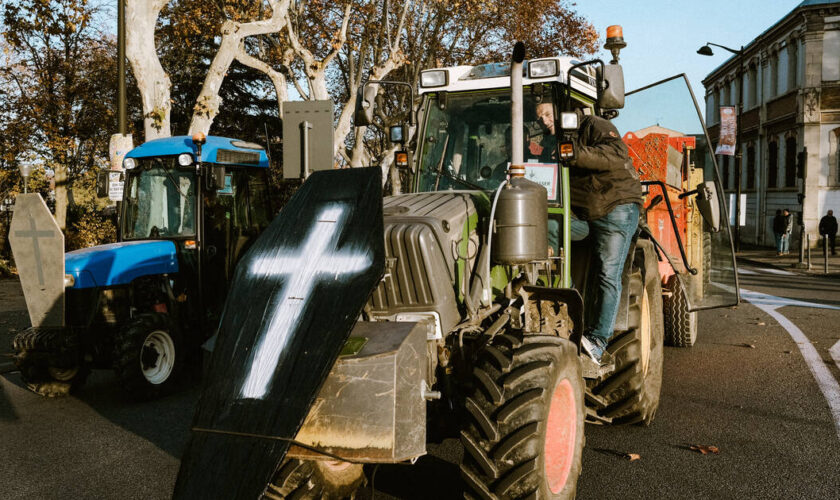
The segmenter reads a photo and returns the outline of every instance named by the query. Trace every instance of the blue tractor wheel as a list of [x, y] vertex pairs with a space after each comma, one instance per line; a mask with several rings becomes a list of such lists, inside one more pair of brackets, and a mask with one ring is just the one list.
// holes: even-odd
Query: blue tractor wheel
[[132, 398], [142, 400], [153, 399], [169, 392], [173, 389], [178, 377], [184, 356], [180, 351], [181, 345], [180, 335], [174, 326], [169, 315], [161, 313], [143, 313], [135, 316], [125, 327], [115, 334], [115, 367], [118, 379], [125, 390]]

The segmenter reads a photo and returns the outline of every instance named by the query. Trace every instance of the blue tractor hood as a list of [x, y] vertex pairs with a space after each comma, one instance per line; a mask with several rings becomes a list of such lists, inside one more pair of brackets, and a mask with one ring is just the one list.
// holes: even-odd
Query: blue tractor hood
[[138, 277], [178, 272], [178, 264], [175, 245], [172, 241], [162, 240], [153, 241], [136, 241], [107, 244], [65, 253], [65, 273], [74, 276], [75, 282], [72, 288], [77, 289], [114, 286], [128, 284]]

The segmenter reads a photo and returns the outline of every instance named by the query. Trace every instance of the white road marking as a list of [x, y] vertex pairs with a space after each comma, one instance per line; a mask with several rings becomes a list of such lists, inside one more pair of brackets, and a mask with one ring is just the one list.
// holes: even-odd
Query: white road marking
[[836, 365], [840, 368], [840, 341], [836, 342], [829, 350], [830, 355], [834, 361]]
[[745, 275], [756, 275], [761, 274], [756, 271], [748, 268], [738, 268], [738, 274]]
[[794, 275], [795, 273], [788, 271], [780, 269], [770, 268], [763, 268], [762, 271], [766, 273], [782, 275]]
[[[836, 306], [830, 306], [783, 298], [757, 292], [741, 289], [741, 296], [776, 320], [790, 335], [799, 349], [827, 402], [834, 421], [838, 437], [840, 437], [840, 385], [831, 373], [817, 350], [802, 331], [786, 317], [776, 310], [781, 307], [792, 306], [831, 309], [840, 309]], [[832, 348], [832, 352], [836, 347], [838, 358], [833, 351], [832, 356], [836, 363], [840, 355], [840, 341]]]

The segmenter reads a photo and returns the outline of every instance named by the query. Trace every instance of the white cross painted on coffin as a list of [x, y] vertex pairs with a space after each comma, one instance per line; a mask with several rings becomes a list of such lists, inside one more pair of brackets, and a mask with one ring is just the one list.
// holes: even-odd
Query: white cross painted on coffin
[[342, 275], [359, 272], [368, 266], [370, 259], [367, 253], [336, 252], [338, 227], [345, 214], [345, 209], [336, 207], [326, 209], [322, 212], [305, 242], [296, 256], [286, 256], [281, 249], [281, 256], [258, 259], [252, 264], [249, 273], [251, 277], [286, 276], [278, 305], [272, 305], [273, 310], [266, 332], [258, 342], [250, 370], [241, 390], [241, 398], [261, 399], [267, 391], [276, 367], [277, 361], [288, 339], [289, 332], [297, 323], [316, 284], [331, 275], [335, 281]]

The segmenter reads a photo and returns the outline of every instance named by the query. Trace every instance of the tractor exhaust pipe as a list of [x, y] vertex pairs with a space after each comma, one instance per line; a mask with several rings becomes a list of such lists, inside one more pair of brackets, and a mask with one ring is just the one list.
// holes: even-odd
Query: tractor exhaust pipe
[[524, 149], [523, 134], [523, 62], [525, 58], [525, 44], [520, 41], [515, 44], [512, 54], [510, 79], [511, 91], [511, 116], [512, 148], [511, 165], [509, 171], [511, 178], [518, 177], [524, 177], [525, 173], [523, 153]]

